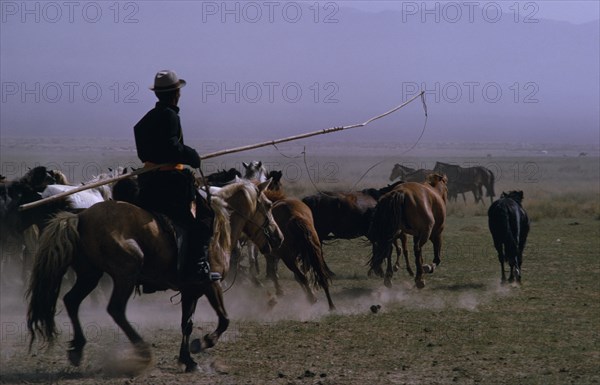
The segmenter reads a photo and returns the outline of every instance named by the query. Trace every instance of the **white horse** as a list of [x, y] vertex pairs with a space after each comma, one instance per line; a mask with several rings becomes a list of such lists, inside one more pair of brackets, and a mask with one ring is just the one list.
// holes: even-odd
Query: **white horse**
[[[257, 278], [260, 269], [258, 260], [259, 254], [258, 248], [246, 237], [241, 237], [238, 246], [234, 250], [238, 257], [238, 262], [239, 266], [245, 268], [249, 274], [249, 278], [255, 285], [260, 286], [261, 285]], [[245, 171], [242, 179], [257, 183], [261, 183], [267, 181], [267, 171], [261, 161], [252, 161], [249, 163], [242, 162]], [[239, 179], [236, 176], [236, 183]]]
[[[75, 193], [65, 197], [66, 203], [66, 208], [72, 210], [80, 210], [88, 208], [97, 203], [112, 199], [112, 183], [111, 183]], [[69, 191], [79, 187], [67, 184], [55, 184], [51, 185], [48, 185], [42, 193], [42, 198], [45, 198]], [[120, 175], [126, 172], [126, 168], [118, 167], [116, 170], [110, 169], [108, 173], [102, 173], [83, 183], [83, 185], [95, 183], [101, 181], [110, 179]]]

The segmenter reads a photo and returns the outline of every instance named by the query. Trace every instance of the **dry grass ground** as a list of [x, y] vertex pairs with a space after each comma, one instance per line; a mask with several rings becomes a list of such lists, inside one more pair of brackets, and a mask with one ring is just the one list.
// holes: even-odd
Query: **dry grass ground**
[[[2, 289], [0, 383], [121, 384], [452, 384], [588, 384], [600, 382], [600, 232], [597, 158], [507, 158], [477, 161], [497, 163], [504, 176], [498, 180], [498, 190], [521, 189], [525, 191], [525, 206], [534, 220], [524, 258], [522, 287], [500, 285], [499, 266], [487, 227], [486, 206], [460, 202], [450, 204], [441, 267], [427, 277], [424, 290], [415, 289], [412, 279], [403, 270], [395, 274], [392, 289], [385, 289], [381, 279], [367, 278], [365, 264], [371, 251], [365, 239], [332, 242], [324, 247], [325, 258], [335, 274], [331, 292], [338, 311], [328, 313], [324, 293], [318, 293], [320, 302], [310, 307], [289, 272], [279, 269], [286, 294], [272, 310], [268, 310], [267, 293], [273, 286], [264, 280], [265, 288], [255, 288], [239, 277], [225, 298], [233, 322], [220, 345], [197, 356], [201, 371], [184, 375], [176, 362], [180, 338], [178, 306], [169, 302], [172, 292], [133, 298], [127, 314], [153, 348], [154, 364], [136, 377], [114, 375], [105, 365], [107, 358], [125, 354], [129, 343], [104, 311], [106, 300], [102, 296], [85, 302], [81, 312], [89, 342], [82, 368], [69, 368], [65, 352], [70, 330], [64, 309], [56, 317], [63, 332], [55, 346], [45, 350], [37, 347], [28, 355], [23, 300]], [[338, 182], [316, 183], [322, 189], [349, 188], [378, 158], [319, 158], [319, 164], [338, 163]], [[195, 317], [196, 336], [214, 327], [215, 316], [203, 299]], [[390, 167], [374, 169], [357, 188], [386, 184]], [[289, 190], [300, 196], [312, 190], [306, 179], [288, 180]], [[474, 159], [445, 159], [466, 164]], [[382, 305], [376, 314], [370, 310], [371, 305]], [[432, 253], [430, 245], [425, 252], [429, 261]], [[418, 159], [429, 166], [431, 159]], [[517, 178], [510, 170], [520, 170]]]

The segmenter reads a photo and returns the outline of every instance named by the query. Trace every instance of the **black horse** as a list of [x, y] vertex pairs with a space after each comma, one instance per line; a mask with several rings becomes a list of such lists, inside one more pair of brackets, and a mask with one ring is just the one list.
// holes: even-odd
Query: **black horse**
[[516, 280], [519, 284], [521, 281], [521, 268], [523, 257], [523, 253], [530, 226], [530, 222], [527, 213], [522, 207], [523, 191], [511, 191], [507, 193], [503, 192], [499, 200], [493, 202], [488, 211], [488, 221], [489, 227], [501, 266], [502, 282], [506, 282], [506, 278], [504, 268], [505, 261], [509, 263], [510, 271], [509, 282]]
[[12, 238], [21, 239], [23, 231], [33, 224], [36, 224], [40, 215], [40, 209], [36, 209], [20, 212], [18, 207], [24, 204], [33, 202], [41, 199], [41, 192], [50, 184], [55, 182], [50, 171], [41, 165], [30, 170], [22, 177], [16, 180], [7, 182], [3, 180], [0, 184], [0, 234], [2, 239], [5, 240]]
[[19, 211], [19, 206], [28, 203], [41, 199], [41, 193], [49, 184], [56, 183], [51, 172], [41, 165], [30, 170], [22, 177], [16, 180], [10, 181], [3, 179], [0, 183], [0, 245], [3, 264], [8, 265], [12, 262], [8, 257], [15, 256], [15, 261], [19, 260], [23, 280], [27, 276], [29, 261], [34, 254], [33, 245], [26, 243], [26, 232], [36, 227], [32, 225], [37, 225], [38, 230], [44, 222], [50, 217], [53, 212], [54, 206], [42, 206], [25, 211]]

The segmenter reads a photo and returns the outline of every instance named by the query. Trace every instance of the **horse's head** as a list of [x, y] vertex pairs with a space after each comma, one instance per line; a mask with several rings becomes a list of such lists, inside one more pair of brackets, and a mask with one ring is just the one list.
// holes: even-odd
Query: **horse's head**
[[256, 185], [257, 196], [255, 209], [252, 217], [246, 224], [244, 231], [253, 241], [259, 248], [263, 254], [267, 254], [281, 246], [284, 237], [273, 217], [271, 212], [272, 202], [265, 196], [264, 191], [270, 186], [271, 179]]
[[398, 164], [395, 164], [390, 175], [389, 180], [392, 181], [398, 178], [405, 178], [407, 174], [409, 174], [415, 171], [416, 171], [416, 169], [405, 166], [397, 163]]
[[39, 193], [43, 191], [48, 185], [57, 183], [56, 181], [50, 172], [46, 167], [41, 166], [37, 166], [27, 172], [19, 181], [22, 184], [26, 185], [34, 191]]
[[272, 170], [274, 171], [270, 171], [267, 175], [267, 179], [270, 179], [271, 181], [270, 185], [269, 185], [268, 189], [274, 191], [281, 191], [283, 188], [281, 180], [282, 178], [282, 171], [278, 171]]
[[[241, 177], [241, 173], [235, 168], [231, 168], [228, 170], [223, 170], [210, 174], [206, 176], [206, 181], [209, 185], [213, 186], [222, 187], [228, 184], [236, 181], [236, 178]], [[202, 185], [203, 182], [200, 181]]]
[[243, 166], [245, 169], [244, 178], [250, 180], [256, 180], [260, 182], [265, 182], [267, 179], [267, 170], [263, 165], [261, 161], [253, 161], [249, 163], [242, 162]]
[[512, 190], [514, 191], [509, 191], [508, 193], [504, 192], [501, 194], [501, 198], [508, 198], [513, 200], [519, 204], [520, 206], [521, 204], [524, 196], [522, 191]]
[[263, 193], [269, 186], [270, 180], [256, 185], [247, 181], [242, 180], [226, 186], [215, 192], [215, 194], [225, 199], [231, 212], [231, 221], [232, 231], [238, 232], [236, 228], [239, 226], [239, 231], [243, 231], [259, 248], [261, 252], [267, 254], [280, 246], [283, 241], [283, 236], [272, 215], [271, 210], [272, 203], [266, 197]]
[[448, 186], [447, 188], [448, 178], [443, 174], [433, 173], [428, 175], [427, 176], [426, 184], [427, 183], [437, 191], [439, 192], [445, 202], [447, 201], [448, 193]]

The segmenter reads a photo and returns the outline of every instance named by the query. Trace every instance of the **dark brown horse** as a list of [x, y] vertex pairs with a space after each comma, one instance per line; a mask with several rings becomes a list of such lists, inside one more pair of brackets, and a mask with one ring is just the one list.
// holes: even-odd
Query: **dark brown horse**
[[[367, 235], [378, 200], [385, 194], [403, 182], [401, 181], [379, 189], [371, 188], [360, 191], [342, 192], [323, 192], [305, 197], [301, 200], [311, 209], [314, 221], [314, 226], [321, 241], [333, 239], [353, 239]], [[410, 266], [404, 240], [403, 251], [406, 265], [406, 269], [410, 276], [414, 275]], [[394, 269], [399, 270], [399, 261], [402, 250], [395, 239], [393, 244], [396, 248], [397, 258]]]
[[275, 286], [277, 295], [284, 294], [278, 280], [277, 267], [280, 258], [293, 273], [296, 280], [304, 290], [310, 302], [314, 304], [317, 300], [313, 292], [312, 287], [322, 288], [325, 292], [330, 310], [335, 309], [329, 290], [329, 285], [333, 274], [327, 265], [323, 257], [322, 248], [316, 231], [314, 227], [311, 209], [297, 198], [286, 197], [281, 184], [282, 173], [278, 171], [271, 171], [268, 176], [272, 179], [272, 185], [265, 191], [265, 195], [273, 202], [272, 213], [284, 236], [284, 240], [280, 248], [274, 249], [269, 253], [265, 254], [267, 261], [267, 277], [271, 279]]
[[466, 204], [465, 192], [472, 192], [476, 203], [480, 201], [483, 203], [483, 191], [482, 187], [486, 187], [486, 193], [490, 198], [490, 204], [495, 196], [494, 187], [495, 178], [492, 171], [482, 166], [466, 167], [440, 162], [436, 162], [433, 171], [447, 175], [449, 180], [448, 187], [448, 196], [456, 199], [457, 194], [462, 192], [464, 200]]
[[[425, 183], [408, 182], [398, 185], [395, 189], [381, 197], [376, 208], [368, 235], [373, 247], [373, 255], [370, 262], [370, 270], [385, 278], [384, 283], [390, 287], [393, 273], [391, 262], [392, 241], [400, 234], [408, 234], [413, 236], [416, 271], [415, 281], [418, 288], [424, 288], [423, 273], [432, 273], [441, 261], [442, 232], [445, 224], [447, 191], [447, 177], [433, 173]], [[433, 265], [423, 265], [422, 248], [428, 240], [432, 240], [434, 251]], [[381, 265], [384, 259], [387, 259], [387, 268], [384, 276]]]
[[[43, 233], [28, 292], [29, 303], [27, 321], [32, 338], [31, 343], [38, 335], [51, 342], [56, 335], [54, 316], [62, 278], [69, 266], [77, 273], [76, 283], [64, 297], [65, 307], [73, 325], [74, 336], [68, 351], [69, 361], [76, 366], [80, 364], [86, 342], [78, 316], [78, 310], [82, 301], [96, 286], [101, 276], [106, 273], [113, 279], [113, 290], [107, 310], [135, 347], [139, 357], [146, 364], [150, 362], [151, 350], [131, 325], [125, 315], [127, 302], [136, 287], [149, 283], [154, 286], [181, 291], [182, 310], [181, 326], [183, 336], [178, 360], [190, 371], [198, 367], [190, 355], [190, 337], [193, 327], [191, 320], [199, 297], [205, 294], [219, 319], [216, 331], [206, 335], [199, 344], [201, 348], [213, 347], [229, 324], [220, 283], [178, 285], [176, 269], [177, 253], [174, 234], [163, 226], [151, 213], [126, 202], [107, 201], [95, 205], [79, 214], [63, 213], [51, 221]], [[262, 192], [268, 185], [268, 181], [257, 186], [250, 183], [236, 183], [225, 187], [211, 198], [211, 205], [215, 214], [214, 234], [208, 251], [212, 269], [225, 277], [229, 269], [229, 252], [243, 230], [266, 254], [281, 244], [282, 236], [270, 212], [270, 203]]]
[[434, 173], [434, 170], [422, 169], [416, 169], [412, 168], [399, 164], [395, 164], [390, 175], [389, 180], [391, 181], [395, 180], [399, 178], [405, 182], [423, 182], [427, 180], [428, 175]]
[[41, 206], [25, 211], [19, 211], [19, 206], [42, 199], [42, 193], [47, 186], [56, 182], [53, 171], [41, 166], [37, 166], [18, 179], [11, 181], [3, 180], [0, 184], [0, 264], [5, 268], [1, 269], [4, 274], [0, 280], [2, 284], [7, 284], [6, 267], [13, 264], [21, 270], [21, 277], [23, 284], [27, 281], [32, 263], [31, 263], [37, 247], [37, 237], [38, 231], [49, 217], [56, 212], [65, 205], [59, 204]]

